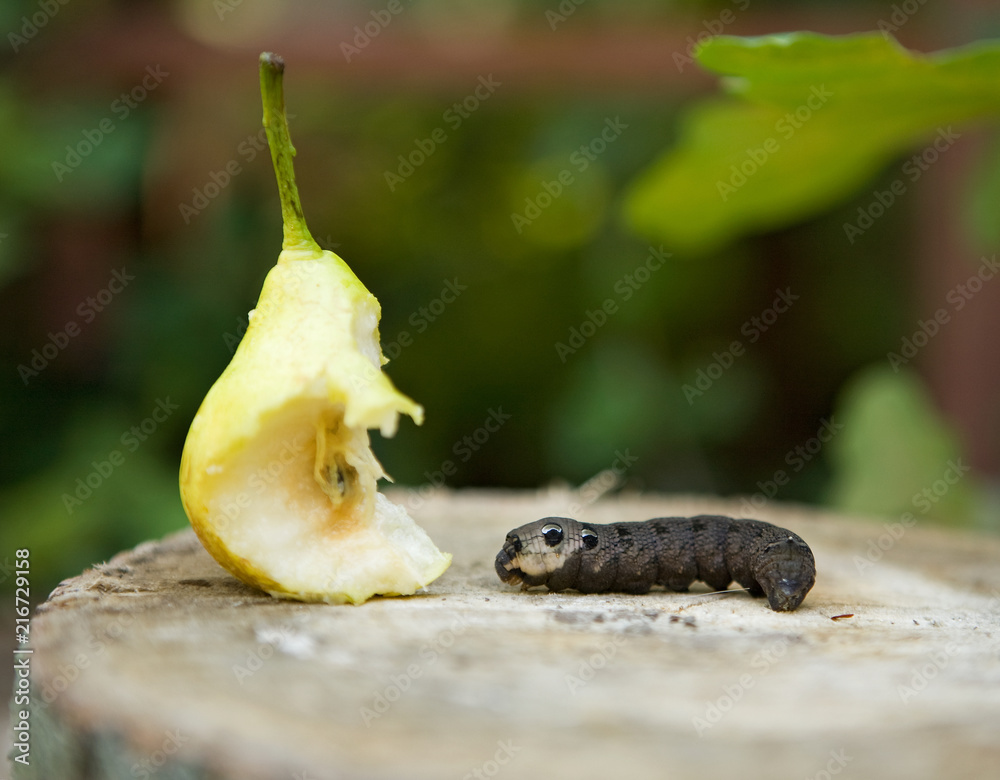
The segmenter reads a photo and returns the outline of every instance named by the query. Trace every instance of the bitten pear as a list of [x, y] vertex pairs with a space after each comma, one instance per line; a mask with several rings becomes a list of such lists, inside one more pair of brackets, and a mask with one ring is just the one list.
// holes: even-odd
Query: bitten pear
[[378, 332], [380, 304], [338, 255], [320, 249], [306, 227], [295, 183], [282, 87], [283, 61], [267, 52], [259, 59], [264, 121], [279, 186], [284, 224], [284, 244], [275, 267], [269, 272], [244, 337], [228, 367], [210, 389], [192, 423], [182, 454], [180, 481], [182, 501], [195, 532], [211, 555], [234, 576], [275, 596], [310, 601], [361, 603], [374, 595], [410, 595], [440, 576], [451, 560], [405, 512], [377, 491], [377, 481], [386, 475], [371, 450], [367, 429], [376, 427], [385, 437], [394, 435], [400, 412], [421, 423], [424, 409], [396, 389], [384, 372]]

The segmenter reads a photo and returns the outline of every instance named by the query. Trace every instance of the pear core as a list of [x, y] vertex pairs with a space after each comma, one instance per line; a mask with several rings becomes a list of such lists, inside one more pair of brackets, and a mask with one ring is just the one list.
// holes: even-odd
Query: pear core
[[410, 595], [440, 575], [451, 562], [405, 511], [377, 492], [377, 480], [386, 475], [370, 448], [367, 428], [374, 427], [391, 436], [402, 412], [421, 422], [423, 409], [398, 391], [382, 371], [378, 335], [379, 305], [342, 259], [329, 251], [286, 249], [266, 278], [260, 299], [233, 360], [210, 390], [192, 424], [182, 457], [180, 493], [191, 523], [207, 550], [235, 576], [276, 596], [311, 601], [359, 603], [374, 595]]
[[394, 435], [400, 412], [421, 424], [424, 409], [396, 389], [384, 373], [378, 333], [379, 303], [338, 255], [320, 249], [307, 229], [295, 181], [292, 147], [284, 104], [284, 60], [266, 51], [259, 58], [264, 123], [276, 175], [283, 216], [283, 250], [266, 278], [257, 306], [232, 361], [207, 394], [189, 429], [181, 460], [180, 487], [183, 505], [193, 528], [210, 554], [236, 577], [275, 596], [310, 601], [361, 603], [374, 595], [409, 595], [438, 577], [450, 564], [451, 556], [441, 552], [405, 511], [377, 493], [377, 480], [386, 476], [371, 450], [367, 429], [376, 427], [386, 436]]

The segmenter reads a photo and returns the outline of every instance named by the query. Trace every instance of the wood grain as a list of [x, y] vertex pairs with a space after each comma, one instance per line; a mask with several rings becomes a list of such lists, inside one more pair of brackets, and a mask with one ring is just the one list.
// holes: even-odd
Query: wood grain
[[[398, 494], [441, 547], [455, 554], [453, 567], [423, 594], [350, 606], [307, 605], [276, 600], [242, 585], [217, 566], [188, 531], [131, 550], [59, 586], [33, 619], [32, 767], [15, 778], [297, 779], [358, 778], [814, 777], [965, 778], [996, 776], [1000, 767], [1000, 539], [916, 526], [896, 538], [880, 523], [769, 504], [758, 518], [789, 528], [807, 540], [816, 555], [817, 585], [794, 613], [775, 613], [745, 594], [653, 592], [642, 595], [521, 592], [498, 581], [492, 563], [508, 530], [538, 517], [563, 514], [576, 497], [564, 491], [535, 493], [478, 492]], [[659, 515], [739, 514], [736, 504], [717, 500], [631, 495], [589, 506], [579, 517], [590, 522], [636, 521]], [[881, 537], [886, 549], [875, 563], [868, 554]]]

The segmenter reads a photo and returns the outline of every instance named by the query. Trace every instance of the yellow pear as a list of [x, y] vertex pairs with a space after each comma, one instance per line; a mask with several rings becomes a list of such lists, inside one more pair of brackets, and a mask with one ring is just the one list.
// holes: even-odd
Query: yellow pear
[[266, 52], [259, 58], [264, 121], [281, 197], [285, 240], [276, 265], [269, 272], [244, 337], [228, 367], [210, 389], [192, 423], [182, 455], [180, 478], [181, 498], [193, 528], [211, 555], [234, 576], [275, 596], [310, 601], [361, 603], [374, 595], [410, 595], [437, 578], [450, 564], [451, 556], [441, 552], [404, 510], [377, 492], [377, 480], [386, 475], [370, 449], [368, 428], [378, 428], [385, 437], [394, 435], [399, 412], [421, 424], [424, 409], [397, 390], [383, 372], [378, 333], [381, 306], [338, 255], [320, 249], [306, 227], [295, 182], [282, 85], [284, 64], [280, 57]]

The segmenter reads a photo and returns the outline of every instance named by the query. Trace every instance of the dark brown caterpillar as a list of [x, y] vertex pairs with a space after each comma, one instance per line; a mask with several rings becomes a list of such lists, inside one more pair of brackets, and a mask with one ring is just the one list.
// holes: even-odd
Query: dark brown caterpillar
[[777, 612], [797, 609], [815, 582], [815, 561], [810, 547], [796, 534], [763, 521], [706, 515], [687, 518], [657, 518], [642, 522], [624, 522], [608, 524], [584, 524], [568, 518], [548, 517], [510, 531], [494, 565], [502, 581], [527, 587], [544, 585], [554, 592], [570, 588], [585, 593], [614, 591], [639, 594], [648, 592], [653, 585], [663, 585], [675, 591], [686, 591], [692, 582], [699, 579], [715, 590], [725, 590], [734, 579], [754, 596], [767, 596], [770, 607]]

